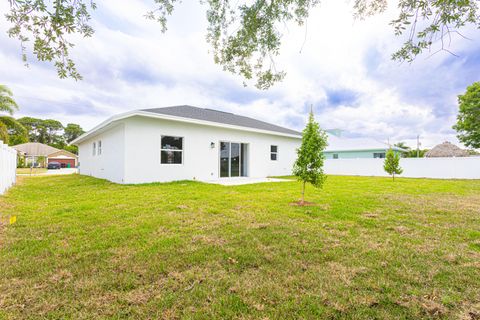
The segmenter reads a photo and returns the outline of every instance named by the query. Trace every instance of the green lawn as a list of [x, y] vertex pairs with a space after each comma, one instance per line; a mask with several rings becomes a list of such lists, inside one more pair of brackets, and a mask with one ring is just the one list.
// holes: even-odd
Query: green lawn
[[123, 186], [79, 175], [44, 177], [25, 177], [0, 200], [0, 215], [17, 214], [17, 224], [0, 226], [0, 319], [37, 318], [90, 319], [94, 318], [205, 319], [307, 319], [330, 318], [353, 319], [400, 319], [415, 318], [478, 319], [480, 315], [480, 181], [450, 181], [411, 179], [399, 179], [394, 182], [387, 178], [329, 177], [323, 190], [307, 189], [307, 200], [316, 202], [318, 206], [302, 207], [288, 205], [299, 198], [300, 185], [297, 181], [229, 187], [192, 182]]
[[42, 174], [47, 172], [47, 169], [45, 168], [17, 168], [16, 171], [17, 174]]

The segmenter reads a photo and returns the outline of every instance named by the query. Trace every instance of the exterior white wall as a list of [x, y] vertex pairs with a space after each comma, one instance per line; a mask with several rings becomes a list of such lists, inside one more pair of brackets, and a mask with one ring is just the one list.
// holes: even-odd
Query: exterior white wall
[[0, 141], [0, 195], [2, 194], [10, 187], [15, 183], [16, 179], [17, 154], [16, 150], [12, 148]]
[[[403, 172], [399, 177], [422, 178], [453, 179], [480, 179], [480, 157], [462, 157], [460, 158], [402, 158], [400, 162]], [[383, 169], [384, 159], [326, 159], [324, 169], [326, 174], [339, 175], [378, 176], [388, 176]]]
[[[94, 177], [106, 179], [118, 183], [124, 183], [125, 173], [125, 124], [120, 122], [98, 134], [79, 144], [79, 173], [85, 175], [89, 175]], [[102, 141], [102, 151], [101, 155], [98, 155], [98, 141]], [[96, 142], [96, 154], [93, 156], [93, 142]]]
[[[124, 183], [138, 183], [161, 182], [180, 180], [200, 180], [205, 181], [219, 179], [219, 145], [220, 141], [236, 142], [248, 144], [248, 177], [261, 177], [291, 174], [292, 167], [296, 157], [296, 148], [300, 146], [301, 139], [210, 126], [136, 116], [125, 120], [125, 176]], [[161, 135], [183, 137], [183, 164], [160, 164], [160, 158]], [[278, 161], [270, 161], [270, 145], [278, 145]], [[211, 149], [211, 142], [215, 143], [215, 147]], [[108, 149], [108, 141], [104, 146]], [[81, 167], [85, 160], [81, 159]]]

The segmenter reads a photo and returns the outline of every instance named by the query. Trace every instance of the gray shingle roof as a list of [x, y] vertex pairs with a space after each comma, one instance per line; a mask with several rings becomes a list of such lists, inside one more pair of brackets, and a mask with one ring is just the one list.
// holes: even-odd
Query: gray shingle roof
[[225, 124], [251, 128], [282, 133], [294, 135], [301, 135], [300, 132], [279, 126], [251, 118], [217, 110], [200, 108], [186, 105], [175, 106], [159, 108], [143, 109], [141, 111], [174, 116], [192, 119], [207, 121]]

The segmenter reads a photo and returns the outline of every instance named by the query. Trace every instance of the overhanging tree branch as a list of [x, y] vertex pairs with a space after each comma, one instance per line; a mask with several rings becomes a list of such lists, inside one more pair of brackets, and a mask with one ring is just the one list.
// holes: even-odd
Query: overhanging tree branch
[[[293, 22], [300, 26], [304, 25], [312, 9], [319, 5], [320, 0], [254, 0], [250, 1], [212, 0], [200, 0], [206, 7], [206, 16], [208, 23], [206, 39], [212, 48], [213, 60], [226, 71], [241, 76], [245, 82], [254, 82], [257, 88], [267, 89], [285, 77], [285, 71], [276, 69], [274, 61], [279, 54], [283, 32], [279, 26]], [[70, 50], [74, 45], [71, 37], [76, 34], [85, 37], [93, 36], [94, 29], [88, 24], [91, 18], [90, 12], [96, 8], [95, 2], [84, 0], [56, 0], [52, 2], [44, 0], [9, 0], [11, 11], [5, 15], [12, 25], [8, 32], [9, 36], [19, 40], [24, 61], [27, 61], [27, 44], [30, 40], [33, 44], [33, 53], [38, 60], [53, 62], [60, 78], [82, 79], [74, 62], [70, 57]], [[426, 50], [430, 52], [440, 42], [441, 51], [451, 52], [450, 48], [452, 33], [463, 37], [459, 30], [470, 24], [480, 29], [479, 0], [398, 0], [398, 16], [390, 23], [396, 36], [406, 35], [405, 43], [392, 55], [392, 60], [412, 62], [415, 58]], [[159, 22], [162, 32], [167, 31], [167, 20], [181, 0], [153, 0], [153, 7], [144, 17]], [[361, 19], [386, 11], [388, 4], [388, 0], [354, 0], [354, 17]], [[444, 37], [449, 37], [448, 44], [444, 42]]]

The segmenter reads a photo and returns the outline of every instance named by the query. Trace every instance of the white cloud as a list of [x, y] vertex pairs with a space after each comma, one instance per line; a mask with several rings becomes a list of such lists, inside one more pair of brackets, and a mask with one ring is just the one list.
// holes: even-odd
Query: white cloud
[[[12, 88], [23, 106], [19, 115], [57, 118], [64, 122], [76, 122], [88, 129], [110, 115], [132, 109], [184, 104], [222, 109], [301, 130], [310, 104], [314, 104], [318, 119], [324, 128], [339, 127], [357, 135], [369, 136], [384, 140], [413, 142], [416, 135], [421, 134], [427, 146], [447, 140], [457, 142], [451, 127], [455, 119], [456, 95], [475, 79], [466, 57], [476, 52], [478, 45], [474, 42], [454, 40], [454, 47], [465, 56], [455, 60], [447, 54], [439, 54], [427, 59], [421, 57], [412, 65], [395, 63], [390, 60], [391, 53], [401, 45], [402, 39], [395, 38], [388, 23], [395, 14], [394, 8], [382, 15], [362, 21], [353, 21], [350, 3], [336, 0], [326, 0], [311, 15], [306, 27], [286, 26], [281, 54], [276, 61], [277, 67], [288, 72], [286, 79], [266, 93], [251, 87], [244, 88], [241, 79], [225, 72], [214, 63], [205, 39], [206, 22], [204, 8], [196, 2], [181, 3], [168, 22], [169, 30], [163, 35], [158, 24], [142, 17], [154, 4], [149, 1], [132, 0], [123, 2], [108, 0], [99, 3], [99, 9], [93, 15], [96, 33], [92, 39], [79, 39], [72, 53], [85, 80], [79, 82], [58, 79], [54, 68], [47, 63], [34, 62], [27, 70], [21, 61], [17, 43], [4, 34], [0, 35], [0, 70], [4, 70], [1, 81]], [[7, 24], [1, 16], [0, 28], [6, 30]], [[8, 3], [1, 3], [0, 8], [2, 12], [8, 9]], [[478, 37], [477, 33], [469, 33], [470, 37]]]

